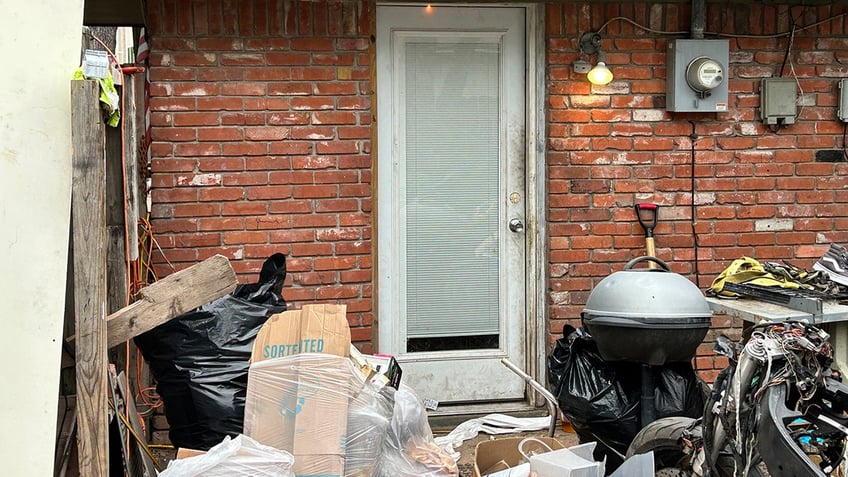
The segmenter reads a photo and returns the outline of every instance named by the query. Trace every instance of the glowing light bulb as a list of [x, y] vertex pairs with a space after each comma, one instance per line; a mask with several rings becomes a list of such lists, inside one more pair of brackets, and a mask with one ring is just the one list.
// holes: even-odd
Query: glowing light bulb
[[611, 82], [613, 78], [613, 74], [607, 67], [604, 61], [599, 61], [595, 67], [590, 70], [587, 74], [587, 78], [592, 84], [599, 85], [605, 85]]

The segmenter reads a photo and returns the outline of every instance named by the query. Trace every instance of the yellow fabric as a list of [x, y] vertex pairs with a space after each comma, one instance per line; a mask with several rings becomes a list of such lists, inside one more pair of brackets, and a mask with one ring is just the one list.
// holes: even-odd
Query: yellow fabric
[[762, 265], [755, 259], [748, 257], [742, 257], [735, 260], [724, 270], [716, 277], [710, 287], [710, 291], [715, 295], [727, 297], [737, 297], [741, 295], [724, 290], [724, 283], [740, 283], [792, 289], [807, 288], [807, 287], [791, 279], [791, 277], [780, 276], [776, 276], [766, 271]]
[[[115, 127], [119, 124], [120, 118], [119, 96], [110, 73], [104, 78], [97, 78], [100, 85], [100, 100], [108, 114], [107, 125]], [[73, 79], [78, 80], [86, 79], [83, 73], [83, 68], [81, 67], [74, 72]]]

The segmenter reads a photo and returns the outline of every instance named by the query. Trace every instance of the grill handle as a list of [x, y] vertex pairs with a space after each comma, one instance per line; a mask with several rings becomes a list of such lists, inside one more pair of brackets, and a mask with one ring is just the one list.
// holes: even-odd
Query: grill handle
[[656, 257], [652, 256], [643, 256], [631, 260], [624, 266], [624, 270], [630, 270], [633, 266], [637, 264], [645, 261], [649, 261], [654, 262], [659, 265], [663, 271], [670, 272], [671, 270], [668, 264], [662, 260]]

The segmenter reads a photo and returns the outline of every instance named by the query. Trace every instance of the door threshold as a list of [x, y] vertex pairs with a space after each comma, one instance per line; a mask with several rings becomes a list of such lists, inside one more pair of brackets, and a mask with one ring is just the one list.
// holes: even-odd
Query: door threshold
[[546, 407], [536, 407], [525, 401], [515, 401], [513, 402], [492, 402], [468, 404], [453, 404], [441, 405], [435, 410], [428, 410], [428, 419], [434, 432], [450, 430], [466, 420], [495, 413], [511, 415], [518, 418], [533, 417], [544, 417], [549, 415]]

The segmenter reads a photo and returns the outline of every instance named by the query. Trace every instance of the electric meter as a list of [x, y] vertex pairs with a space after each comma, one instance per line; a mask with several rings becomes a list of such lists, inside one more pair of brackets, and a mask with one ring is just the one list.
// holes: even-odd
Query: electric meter
[[716, 60], [704, 56], [693, 59], [687, 66], [685, 76], [686, 81], [690, 88], [699, 93], [706, 93], [720, 86], [724, 80], [724, 74], [722, 65]]
[[728, 111], [728, 85], [731, 72], [729, 57], [729, 40], [677, 39], [667, 42], [666, 107], [668, 111], [681, 112], [721, 112]]

